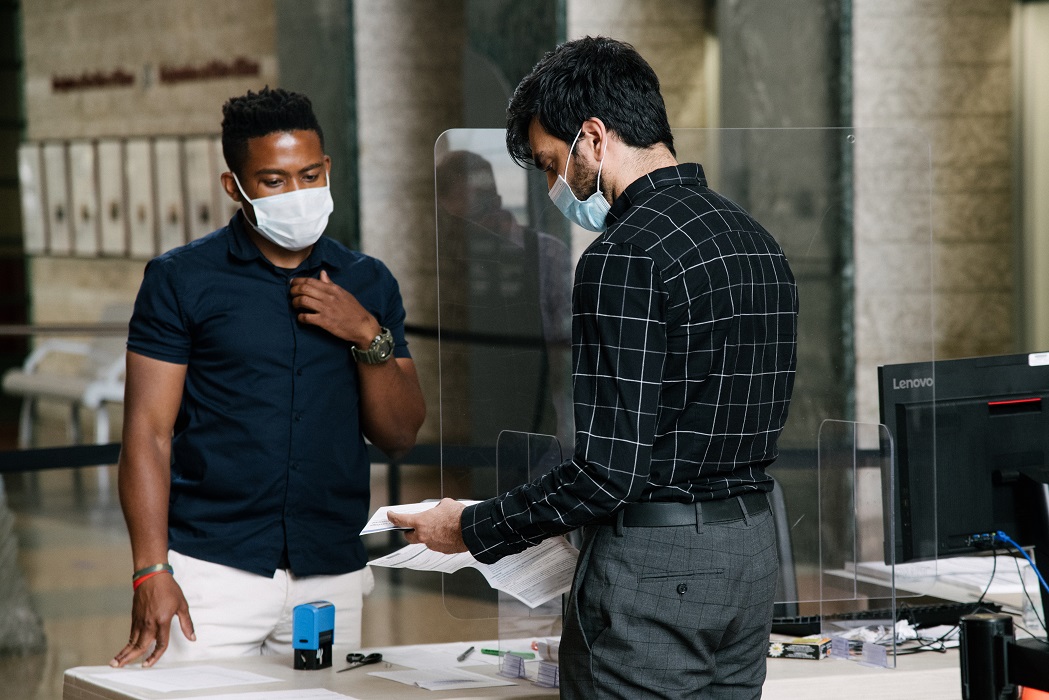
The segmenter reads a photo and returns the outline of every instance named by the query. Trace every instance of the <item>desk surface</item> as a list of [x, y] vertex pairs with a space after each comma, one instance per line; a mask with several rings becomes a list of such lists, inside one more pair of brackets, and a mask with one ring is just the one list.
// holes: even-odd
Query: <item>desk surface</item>
[[793, 659], [769, 659], [767, 679], [763, 689], [763, 700], [809, 700], [820, 697], [843, 697], [842, 690], [858, 691], [843, 696], [882, 698], [897, 700], [960, 700], [962, 696], [958, 651], [953, 650], [946, 653], [929, 652], [898, 657], [896, 669], [887, 669], [864, 666], [856, 662], [827, 659], [816, 661]]
[[[335, 648], [333, 667], [315, 671], [293, 670], [291, 656], [255, 656], [180, 663], [161, 667], [207, 666], [254, 673], [278, 679], [269, 683], [181, 692], [165, 692], [137, 688], [98, 678], [98, 674], [112, 672], [110, 667], [78, 667], [67, 670], [64, 677], [63, 700], [144, 700], [196, 698], [244, 692], [249, 690], [261, 693], [322, 688], [360, 700], [387, 698], [433, 698], [438, 700], [452, 698], [557, 698], [558, 690], [539, 687], [528, 679], [513, 679], [514, 685], [464, 690], [430, 691], [368, 674], [372, 671], [407, 670], [404, 666], [385, 662], [341, 673], [337, 670], [346, 666], [344, 659], [348, 649]], [[497, 674], [498, 665], [481, 660], [477, 665], [464, 666], [463, 670], [505, 680]], [[452, 656], [472, 644], [479, 650], [482, 646], [498, 648], [498, 641], [457, 643], [453, 645], [427, 645], [421, 648], [437, 649], [446, 646], [453, 648]], [[527, 663], [527, 671], [534, 680], [537, 671], [536, 663]], [[394, 653], [398, 648], [365, 650]], [[482, 655], [473, 654], [475, 661]]]
[[[763, 700], [809, 700], [826, 692], [826, 697], [839, 697], [843, 689], [860, 689], [865, 696], [906, 700], [910, 698], [925, 700], [961, 700], [961, 687], [957, 651], [945, 653], [928, 653], [899, 657], [897, 669], [871, 668], [852, 662], [829, 659], [814, 661], [791, 659], [769, 659], [768, 677], [763, 690]], [[289, 660], [283, 657], [249, 657], [208, 662], [206, 665], [257, 673], [277, 678], [278, 682], [250, 687], [260, 692], [267, 691], [324, 688], [362, 700], [385, 698], [431, 698], [435, 699], [466, 698], [548, 698], [557, 696], [556, 690], [541, 688], [520, 678], [514, 686], [468, 690], [427, 691], [369, 675], [365, 669], [336, 674], [341, 665], [319, 671], [294, 671]], [[66, 671], [63, 700], [145, 700], [190, 698], [244, 691], [247, 687], [203, 690], [186, 693], [168, 693], [130, 688], [92, 679], [92, 674], [109, 671], [109, 667], [78, 667]], [[487, 675], [495, 675], [498, 667], [487, 665], [467, 669]], [[389, 670], [403, 667], [390, 666]]]

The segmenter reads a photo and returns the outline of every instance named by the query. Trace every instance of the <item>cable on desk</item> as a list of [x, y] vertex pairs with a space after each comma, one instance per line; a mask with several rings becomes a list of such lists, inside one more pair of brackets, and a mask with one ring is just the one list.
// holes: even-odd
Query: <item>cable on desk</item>
[[[944, 654], [947, 650], [946, 642], [950, 636], [956, 632], [959, 628], [959, 624], [954, 624], [943, 634], [937, 638], [929, 640], [924, 640], [919, 637], [915, 640], [921, 643], [919, 647], [915, 648], [902, 649], [897, 648], [896, 656], [917, 654], [932, 651]], [[975, 604], [978, 606], [982, 604], [993, 582], [996, 573], [997, 563], [997, 550], [992, 550], [992, 570], [987, 584]]]
[[[1015, 550], [1026, 559], [1035, 572], [1042, 587], [1049, 593], [1049, 587], [1033, 561], [1024, 549], [1003, 531], [1000, 530], [995, 533], [995, 538], [1005, 543]], [[1023, 582], [1023, 577], [1018, 562], [1014, 557], [1014, 560], [1021, 583], [1024, 594], [1043, 630], [1047, 629], [1045, 622], [1039, 612], [1039, 607], [1031, 597], [1029, 592]], [[1014, 621], [1014, 626], [1028, 633], [1032, 638], [1039, 639], [1049, 645], [1049, 639], [1044, 639], [1034, 634]]]

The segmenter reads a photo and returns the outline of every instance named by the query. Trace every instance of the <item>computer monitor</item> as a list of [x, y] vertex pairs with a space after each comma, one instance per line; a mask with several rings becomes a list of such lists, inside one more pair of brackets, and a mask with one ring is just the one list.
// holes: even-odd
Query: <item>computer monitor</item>
[[968, 554], [987, 549], [981, 536], [1001, 530], [1023, 546], [1034, 546], [1039, 570], [1049, 570], [1049, 373], [1049, 352], [887, 365], [879, 368], [880, 418], [895, 443], [894, 537], [886, 537], [886, 559], [897, 563]]

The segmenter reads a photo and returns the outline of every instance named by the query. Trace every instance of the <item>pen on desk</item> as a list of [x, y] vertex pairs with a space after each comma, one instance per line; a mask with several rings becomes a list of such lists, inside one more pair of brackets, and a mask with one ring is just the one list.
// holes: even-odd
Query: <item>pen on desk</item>
[[523, 659], [535, 659], [535, 654], [530, 652], [510, 651], [506, 651], [494, 649], [481, 648], [481, 654], [504, 656], [508, 654], [519, 657]]
[[475, 646], [471, 646], [467, 649], [457, 657], [457, 661], [460, 662], [464, 661], [474, 650]]

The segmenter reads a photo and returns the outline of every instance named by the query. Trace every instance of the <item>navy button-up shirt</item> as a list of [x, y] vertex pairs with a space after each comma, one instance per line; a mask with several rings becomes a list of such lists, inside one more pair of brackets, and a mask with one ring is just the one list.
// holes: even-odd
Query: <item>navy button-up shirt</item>
[[169, 512], [169, 546], [182, 554], [264, 575], [272, 575], [286, 550], [289, 568], [298, 576], [341, 574], [362, 568], [368, 560], [358, 535], [369, 515], [369, 459], [360, 426], [358, 378], [350, 344], [319, 328], [298, 323], [288, 290], [293, 277], [317, 277], [324, 268], [334, 283], [349, 291], [395, 337], [395, 357], [409, 357], [404, 331], [405, 313], [396, 281], [384, 264], [323, 236], [296, 270], [277, 268], [267, 260], [251, 240], [238, 213], [225, 228], [160, 256], [148, 263], [129, 328], [128, 350], [157, 360], [187, 365], [186, 381], [172, 441], [172, 479]]

